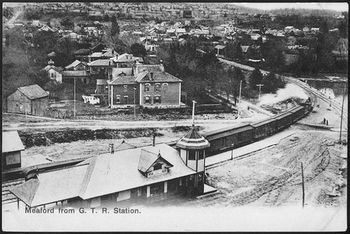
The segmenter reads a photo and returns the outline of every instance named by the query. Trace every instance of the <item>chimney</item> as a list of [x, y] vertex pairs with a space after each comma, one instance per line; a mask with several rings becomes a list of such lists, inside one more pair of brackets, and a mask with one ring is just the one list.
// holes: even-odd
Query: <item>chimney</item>
[[110, 144], [109, 145], [109, 150], [110, 154], [114, 154], [114, 144], [112, 143]]

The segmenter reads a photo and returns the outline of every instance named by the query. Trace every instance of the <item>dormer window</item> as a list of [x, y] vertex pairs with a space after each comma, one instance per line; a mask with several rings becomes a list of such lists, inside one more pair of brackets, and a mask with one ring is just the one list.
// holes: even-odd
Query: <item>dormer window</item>
[[158, 153], [142, 149], [139, 161], [138, 169], [143, 175], [147, 177], [161, 175], [169, 172], [169, 168], [173, 167], [174, 166], [161, 156], [160, 152]]

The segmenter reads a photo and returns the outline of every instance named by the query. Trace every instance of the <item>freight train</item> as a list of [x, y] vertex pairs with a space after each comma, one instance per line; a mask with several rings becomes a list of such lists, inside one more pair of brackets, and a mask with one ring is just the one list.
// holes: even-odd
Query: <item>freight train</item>
[[254, 123], [237, 125], [233, 127], [228, 127], [219, 129], [202, 134], [210, 143], [210, 147], [207, 151], [207, 156], [209, 156], [243, 146], [251, 143], [274, 134], [288, 127], [302, 118], [312, 111], [313, 107], [310, 97], [308, 100], [286, 111], [271, 118], [261, 121]]

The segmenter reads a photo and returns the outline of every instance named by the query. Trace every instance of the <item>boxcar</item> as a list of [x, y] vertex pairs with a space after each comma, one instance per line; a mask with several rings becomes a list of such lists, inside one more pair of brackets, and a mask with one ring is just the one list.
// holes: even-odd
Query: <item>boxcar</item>
[[276, 132], [276, 120], [272, 118], [273, 119], [269, 119], [265, 120], [255, 123], [251, 124], [254, 128], [254, 139], [260, 139], [273, 134]]
[[239, 126], [233, 127], [224, 128], [213, 131], [203, 134], [206, 139], [210, 142], [211, 146], [208, 152], [208, 156], [217, 153], [233, 148], [239, 147], [247, 144], [253, 141], [253, 137], [254, 129], [250, 124], [240, 124]]

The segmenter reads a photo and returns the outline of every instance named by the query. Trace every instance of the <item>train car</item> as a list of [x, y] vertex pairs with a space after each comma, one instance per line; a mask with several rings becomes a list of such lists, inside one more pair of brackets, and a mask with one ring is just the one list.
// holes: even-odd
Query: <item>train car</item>
[[241, 124], [234, 127], [229, 127], [220, 129], [203, 134], [204, 137], [209, 141], [211, 146], [207, 153], [208, 153], [208, 156], [234, 148], [236, 148], [248, 144], [253, 141], [254, 128], [249, 124]]
[[273, 118], [271, 119], [264, 120], [256, 123], [251, 124], [254, 128], [254, 134], [253, 136], [255, 140], [257, 140], [271, 135], [275, 133], [276, 131], [276, 120]]
[[289, 112], [285, 112], [281, 114], [280, 114], [273, 118], [276, 122], [276, 132], [280, 131], [288, 127], [292, 124], [292, 119]]

